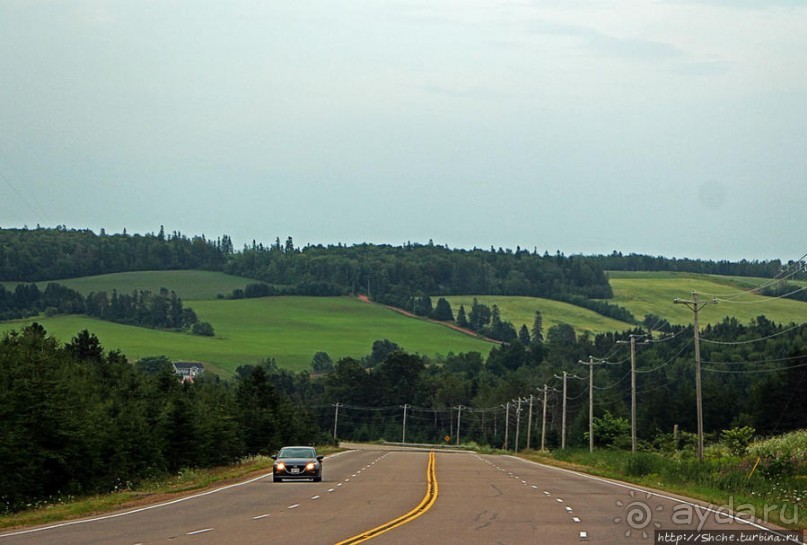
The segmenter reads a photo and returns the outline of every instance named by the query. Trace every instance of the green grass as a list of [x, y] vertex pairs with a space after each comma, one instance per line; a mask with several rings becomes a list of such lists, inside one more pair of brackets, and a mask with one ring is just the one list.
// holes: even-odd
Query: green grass
[[[255, 299], [229, 300], [198, 300], [185, 303], [196, 311], [200, 319], [214, 324], [216, 336], [211, 338], [127, 326], [79, 316], [37, 317], [49, 333], [65, 343], [83, 329], [94, 332], [106, 349], [119, 349], [131, 360], [146, 356], [165, 355], [174, 360], [203, 361], [224, 376], [229, 376], [239, 365], [256, 363], [263, 358], [274, 357], [281, 367], [296, 371], [308, 368], [314, 353], [325, 350], [334, 360], [346, 356], [361, 357], [369, 354], [373, 341], [387, 338], [409, 351], [431, 356], [441, 354], [477, 351], [486, 354], [493, 345], [481, 340], [423, 320], [409, 318], [379, 305], [369, 304], [349, 297], [270, 297]], [[19, 328], [35, 319], [0, 323], [0, 332]]]
[[452, 307], [455, 317], [461, 305], [463, 304], [467, 315], [470, 311], [474, 297], [482, 304], [490, 306], [494, 304], [498, 305], [503, 319], [512, 322], [517, 331], [525, 324], [531, 331], [534, 321], [535, 313], [538, 309], [542, 313], [544, 333], [551, 327], [560, 323], [570, 324], [579, 333], [587, 331], [593, 333], [602, 333], [612, 331], [623, 331], [631, 328], [630, 324], [609, 318], [584, 308], [566, 303], [542, 298], [514, 296], [469, 296], [450, 296], [446, 297]]
[[807, 321], [807, 303], [788, 299], [765, 297], [747, 290], [766, 284], [769, 280], [663, 272], [659, 273], [645, 272], [610, 272], [609, 277], [615, 296], [608, 302], [625, 307], [632, 312], [637, 319], [642, 320], [646, 314], [658, 315], [675, 324], [692, 324], [693, 313], [687, 306], [673, 303], [676, 298], [689, 300], [693, 291], [698, 292], [701, 302], [709, 302], [716, 296], [719, 301], [717, 305], [705, 307], [698, 315], [701, 326], [721, 322], [725, 316], [734, 317], [743, 324], [762, 314], [776, 323], [802, 323]]
[[[136, 290], [146, 290], [156, 294], [162, 287], [175, 291], [179, 297], [185, 300], [214, 299], [220, 294], [225, 296], [231, 294], [234, 289], [243, 289], [246, 285], [259, 282], [257, 280], [216, 272], [196, 270], [179, 270], [175, 271], [147, 271], [119, 273], [52, 281], [73, 289], [85, 296], [91, 292], [105, 291], [110, 294], [114, 288], [120, 293], [130, 293]], [[13, 290], [19, 282], [0, 282], [7, 289]], [[35, 283], [43, 290], [51, 281], [47, 281]]]
[[[726, 316], [736, 317], [741, 323], [748, 323], [760, 314], [777, 323], [802, 323], [807, 321], [807, 303], [781, 298], [766, 297], [747, 291], [769, 283], [767, 279], [664, 272], [609, 272], [609, 279], [615, 295], [606, 302], [629, 309], [637, 319], [641, 320], [648, 314], [658, 315], [675, 324], [691, 324], [694, 315], [687, 306], [673, 303], [675, 298], [690, 299], [693, 291], [698, 292], [701, 302], [710, 302], [714, 296], [719, 299], [718, 305], [707, 305], [699, 315], [701, 325], [720, 323]], [[513, 323], [517, 330], [524, 324], [531, 330], [536, 309], [542, 312], [544, 333], [551, 327], [560, 323], [570, 324], [578, 332], [601, 333], [631, 329], [630, 324], [606, 317], [578, 306], [542, 298], [503, 296], [476, 296], [478, 301], [489, 306], [497, 304], [501, 310], [502, 318]], [[455, 315], [461, 304], [465, 306], [466, 313], [470, 312], [474, 296], [447, 296]], [[806, 283], [793, 282], [799, 286]]]

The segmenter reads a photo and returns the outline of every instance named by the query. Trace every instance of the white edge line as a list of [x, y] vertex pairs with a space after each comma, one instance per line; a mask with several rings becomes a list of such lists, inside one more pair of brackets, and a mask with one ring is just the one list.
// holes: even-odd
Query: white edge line
[[195, 535], [204, 533], [209, 532], [213, 530], [212, 528], [207, 528], [198, 530], [195, 531], [187, 532], [186, 535]]
[[[245, 481], [228, 485], [193, 495], [180, 498], [127, 511], [116, 513], [85, 519], [79, 519], [42, 527], [23, 530], [2, 534], [0, 534], [0, 539], [8, 537], [33, 533], [70, 526], [112, 519], [117, 518], [172, 505], [186, 501], [206, 496], [222, 491], [253, 483], [272, 475], [271, 472]], [[359, 451], [347, 450], [327, 456], [333, 458], [343, 454]]]
[[537, 465], [541, 467], [561, 472], [610, 485], [626, 489], [639, 491], [672, 501], [686, 505], [718, 515], [728, 516], [737, 522], [743, 523], [777, 535], [784, 535], [778, 530], [768, 528], [755, 522], [740, 518], [733, 514], [720, 511], [708, 506], [701, 505], [679, 498], [648, 490], [637, 485], [632, 485], [569, 470], [520, 458], [510, 455], [505, 456], [525, 463]]

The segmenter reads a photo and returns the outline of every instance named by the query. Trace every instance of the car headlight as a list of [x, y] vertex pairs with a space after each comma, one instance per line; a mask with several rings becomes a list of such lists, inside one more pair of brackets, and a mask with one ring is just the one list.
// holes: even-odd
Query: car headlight
[[316, 464], [312, 462], [311, 462], [306, 465], [306, 470], [309, 471], [314, 471], [316, 467]]
[[277, 471], [284, 471], [285, 469], [285, 464], [282, 462], [278, 462], [274, 466]]

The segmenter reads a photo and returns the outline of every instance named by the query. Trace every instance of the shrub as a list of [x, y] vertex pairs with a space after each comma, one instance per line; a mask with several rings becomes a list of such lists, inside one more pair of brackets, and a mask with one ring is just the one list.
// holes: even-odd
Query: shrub
[[212, 325], [208, 322], [198, 322], [193, 325], [191, 330], [193, 335], [206, 336], [210, 337], [214, 336], [214, 330]]
[[737, 427], [727, 430], [723, 430], [722, 435], [723, 441], [733, 456], [742, 456], [746, 454], [749, 445], [755, 433], [755, 429], [749, 426], [745, 426], [741, 427]]

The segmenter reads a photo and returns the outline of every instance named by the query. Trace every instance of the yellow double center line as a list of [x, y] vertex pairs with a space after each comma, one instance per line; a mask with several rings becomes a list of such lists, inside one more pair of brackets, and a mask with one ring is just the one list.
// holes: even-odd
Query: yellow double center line
[[436, 477], [436, 470], [435, 453], [432, 451], [429, 456], [429, 461], [427, 469], [427, 491], [422, 501], [413, 509], [407, 513], [382, 525], [338, 543], [335, 545], [353, 545], [362, 543], [375, 537], [405, 524], [419, 517], [429, 510], [436, 501], [438, 494], [438, 485]]

